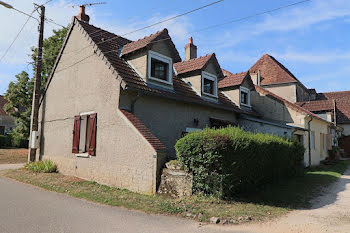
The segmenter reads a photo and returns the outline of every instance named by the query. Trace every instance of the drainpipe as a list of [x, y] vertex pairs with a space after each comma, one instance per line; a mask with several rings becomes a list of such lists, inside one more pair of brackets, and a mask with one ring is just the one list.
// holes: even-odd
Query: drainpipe
[[308, 122], [308, 145], [309, 151], [308, 149], [309, 159], [309, 166], [307, 167], [311, 167], [311, 163], [312, 159], [311, 161], [312, 156], [311, 149], [311, 123], [313, 119], [311, 115], [310, 117], [309, 115], [310, 119]]
[[261, 86], [261, 72], [259, 68], [257, 75], [257, 86]]
[[134, 113], [135, 105], [137, 101], [142, 95], [140, 91], [139, 91], [136, 97], [131, 100], [131, 105], [130, 109], [132, 113]]

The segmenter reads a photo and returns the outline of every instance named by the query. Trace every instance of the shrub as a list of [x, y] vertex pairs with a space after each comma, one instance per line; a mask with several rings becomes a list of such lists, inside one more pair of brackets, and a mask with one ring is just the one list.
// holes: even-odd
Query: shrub
[[7, 135], [0, 135], [0, 148], [4, 148], [11, 147], [12, 145], [12, 141], [11, 136]]
[[295, 176], [301, 171], [304, 152], [304, 148], [301, 144], [294, 140], [261, 133], [257, 134], [246, 132], [239, 128], [228, 127], [220, 129], [206, 129], [200, 132], [193, 132], [187, 135], [176, 143], [175, 147], [178, 158], [183, 164], [186, 171], [193, 173], [193, 191], [207, 194], [211, 194], [223, 198], [231, 197], [238, 193], [255, 190], [265, 184], [278, 182], [284, 179]]
[[42, 161], [30, 162], [25, 165], [25, 168], [30, 171], [32, 171], [38, 173], [53, 173], [57, 172], [57, 165], [51, 161], [49, 160], [44, 160]]
[[24, 138], [20, 136], [18, 136], [14, 134], [12, 134], [12, 145], [13, 147], [22, 148], [28, 148], [29, 140], [26, 138]]

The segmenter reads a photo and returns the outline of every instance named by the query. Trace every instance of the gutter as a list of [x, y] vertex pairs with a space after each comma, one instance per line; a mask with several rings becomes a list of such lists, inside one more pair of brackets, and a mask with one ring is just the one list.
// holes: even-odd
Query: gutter
[[310, 116], [309, 115], [310, 119], [308, 122], [308, 147], [309, 151], [308, 149], [309, 159], [309, 166], [307, 167], [311, 167], [311, 160], [312, 156], [311, 149], [311, 123], [313, 119], [313, 118], [314, 117]]
[[130, 107], [131, 113], [135, 114], [134, 113], [135, 105], [137, 101], [142, 95], [142, 94], [139, 90], [138, 93], [136, 97], [131, 100], [131, 104]]

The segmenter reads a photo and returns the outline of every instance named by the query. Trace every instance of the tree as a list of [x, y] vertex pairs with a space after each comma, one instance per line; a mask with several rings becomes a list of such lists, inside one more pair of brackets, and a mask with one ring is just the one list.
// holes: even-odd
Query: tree
[[[30, 131], [30, 120], [32, 104], [32, 97], [34, 85], [33, 78], [30, 78], [28, 72], [23, 71], [16, 76], [16, 80], [10, 83], [4, 97], [9, 101], [4, 107], [5, 111], [16, 119], [16, 127], [12, 133], [13, 138], [19, 141], [28, 139]], [[53, 35], [50, 37], [44, 40], [43, 47], [42, 76], [41, 91], [43, 91], [58, 54], [61, 48], [68, 30], [68, 28], [64, 28], [59, 30], [53, 30]], [[37, 49], [32, 47], [32, 53], [30, 56], [32, 59], [33, 71], [35, 69]]]

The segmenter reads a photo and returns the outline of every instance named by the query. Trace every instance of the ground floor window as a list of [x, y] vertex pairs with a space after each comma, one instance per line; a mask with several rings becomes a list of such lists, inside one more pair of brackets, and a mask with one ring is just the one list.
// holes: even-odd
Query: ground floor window
[[304, 144], [304, 140], [303, 135], [294, 134], [294, 138], [299, 142], [302, 144]]
[[73, 140], [72, 153], [79, 154], [87, 153], [88, 155], [95, 156], [96, 140], [97, 118], [97, 114], [95, 113], [90, 113], [88, 114], [83, 114], [75, 116], [74, 119]]
[[5, 133], [5, 126], [0, 126], [0, 135], [4, 135]]

